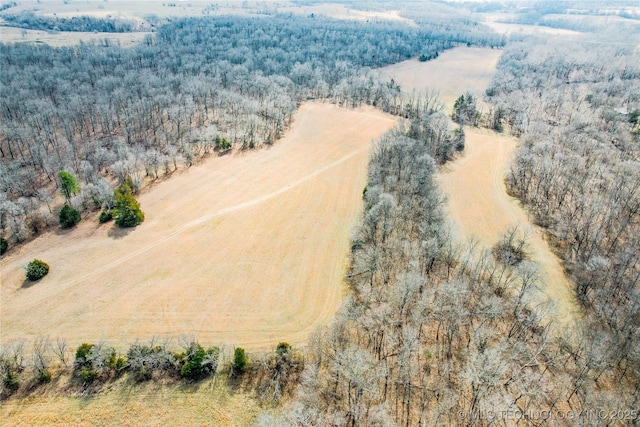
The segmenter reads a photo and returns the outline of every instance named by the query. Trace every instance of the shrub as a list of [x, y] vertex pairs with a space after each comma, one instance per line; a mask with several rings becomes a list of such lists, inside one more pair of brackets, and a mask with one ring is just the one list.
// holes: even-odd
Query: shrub
[[217, 135], [214, 142], [215, 142], [215, 146], [217, 150], [221, 151], [225, 151], [230, 149], [232, 145], [231, 144], [230, 142], [223, 137], [221, 137]]
[[38, 259], [34, 259], [27, 265], [26, 272], [26, 276], [28, 280], [34, 281], [38, 280], [48, 274], [49, 270], [49, 265], [46, 263]]
[[12, 372], [11, 370], [7, 370], [3, 379], [3, 387], [10, 391], [14, 391], [18, 389], [19, 385], [19, 382], [18, 375]]
[[145, 381], [151, 379], [154, 372], [161, 372], [169, 370], [174, 370], [176, 366], [176, 359], [174, 355], [160, 346], [139, 345], [135, 344], [129, 348], [127, 355], [127, 365], [129, 370], [134, 374], [137, 381]]
[[517, 227], [510, 229], [492, 249], [496, 260], [510, 266], [518, 265], [519, 263], [528, 258], [526, 240], [526, 235], [520, 232]]
[[277, 346], [276, 348], [276, 352], [278, 356], [282, 357], [291, 352], [291, 347], [288, 343], [284, 342], [280, 342]]
[[112, 370], [118, 372], [123, 370], [126, 365], [126, 360], [122, 357], [117, 355], [116, 349], [111, 348], [107, 358], [107, 367]]
[[80, 220], [80, 214], [78, 211], [67, 204], [65, 204], [60, 211], [59, 216], [59, 222], [63, 228], [68, 228], [72, 227], [77, 224]]
[[108, 211], [102, 211], [99, 216], [99, 223], [102, 224], [112, 220], [113, 219], [113, 215], [111, 211], [110, 210]]
[[86, 363], [87, 359], [87, 357], [89, 354], [91, 350], [95, 345], [93, 344], [84, 343], [80, 345], [76, 351], [75, 358], [75, 363], [78, 364], [82, 364]]
[[238, 375], [242, 374], [247, 371], [248, 365], [248, 359], [243, 348], [236, 348], [234, 352], [234, 356], [232, 366], [232, 371], [234, 375]]
[[7, 251], [8, 247], [8, 242], [4, 237], [0, 237], [0, 255], [2, 255]]
[[74, 363], [74, 372], [86, 383], [92, 382], [99, 378], [108, 378], [121, 371], [125, 368], [126, 362], [123, 357], [119, 357], [116, 351], [113, 347], [83, 343], [77, 348]]
[[120, 227], [134, 227], [144, 221], [144, 213], [141, 211], [139, 203], [133, 196], [131, 187], [126, 182], [114, 191], [116, 203], [113, 213], [116, 225]]
[[219, 354], [219, 349], [216, 347], [212, 347], [205, 351], [202, 346], [196, 343], [192, 343], [187, 350], [184, 359], [184, 363], [181, 369], [181, 377], [193, 380], [198, 380], [212, 374], [217, 370]]
[[90, 383], [96, 380], [98, 375], [96, 371], [90, 368], [86, 367], [82, 367], [79, 372], [79, 375], [83, 382], [88, 383]]
[[37, 375], [37, 380], [41, 383], [47, 383], [51, 381], [52, 377], [51, 372], [47, 369], [43, 369], [45, 370], [40, 370]]

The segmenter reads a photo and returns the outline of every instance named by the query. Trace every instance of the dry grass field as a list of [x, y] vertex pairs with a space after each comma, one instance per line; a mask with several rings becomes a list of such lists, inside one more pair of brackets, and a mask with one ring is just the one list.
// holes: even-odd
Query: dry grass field
[[39, 30], [29, 30], [12, 27], [0, 27], [0, 41], [4, 43], [33, 43], [37, 44], [42, 43], [56, 47], [80, 44], [80, 41], [102, 43], [105, 39], [109, 39], [110, 43], [125, 47], [129, 47], [141, 43], [147, 35], [152, 34], [148, 32], [115, 33], [65, 32], [51, 32]]
[[[50, 232], [9, 253], [0, 263], [2, 342], [42, 335], [67, 337], [72, 347], [86, 341], [102, 340], [120, 346], [156, 335], [194, 334], [204, 344], [233, 344], [251, 349], [270, 348], [279, 341], [304, 344], [310, 332], [329, 321], [340, 304], [351, 230], [358, 218], [372, 139], [394, 126], [397, 120], [372, 109], [349, 110], [322, 103], [307, 103], [300, 108], [286, 137], [267, 149], [212, 158], [152, 188], [138, 197], [147, 219], [139, 228], [124, 231], [110, 224], [98, 225], [95, 213], [72, 230]], [[25, 283], [23, 267], [36, 256], [51, 265], [50, 274], [37, 283]]]
[[416, 25], [412, 20], [402, 17], [398, 10], [378, 11], [368, 11], [351, 9], [342, 4], [334, 3], [318, 3], [320, 4], [307, 5], [301, 4], [293, 6], [278, 7], [278, 11], [284, 13], [291, 13], [309, 15], [311, 14], [325, 16], [337, 19], [355, 20], [362, 21], [395, 21], [402, 22], [409, 25]]
[[484, 17], [484, 24], [488, 26], [498, 33], [507, 35], [514, 34], [525, 34], [551, 37], [564, 36], [562, 37], [582, 35], [582, 33], [576, 31], [558, 28], [554, 28], [542, 26], [521, 24], [508, 23], [508, 21], [516, 18], [516, 15], [512, 14], [498, 13], [486, 13], [481, 15]]
[[[492, 247], [509, 228], [517, 225], [528, 232], [531, 257], [540, 267], [543, 290], [542, 297], [554, 302], [556, 308], [555, 319], [565, 326], [572, 321], [579, 312], [572, 285], [566, 277], [559, 259], [552, 253], [548, 244], [543, 238], [543, 232], [532, 224], [517, 200], [507, 194], [504, 179], [517, 144], [516, 139], [489, 131], [466, 127], [466, 148], [462, 157], [446, 165], [439, 175], [439, 185], [448, 198], [448, 212], [460, 240], [475, 238], [485, 247]], [[481, 94], [488, 85], [493, 74], [501, 51], [483, 48], [457, 48], [443, 53], [435, 61], [421, 62], [415, 60], [407, 61], [384, 68], [384, 72], [394, 78], [407, 90], [437, 89], [450, 110], [454, 99], [466, 90]]]
[[440, 94], [440, 98], [451, 108], [455, 99], [466, 91], [481, 95], [488, 85], [496, 68], [497, 62], [502, 52], [498, 49], [468, 47], [460, 47], [442, 52], [436, 60], [421, 62], [417, 59], [412, 59], [379, 69], [383, 75], [393, 77], [398, 84], [406, 91], [416, 90], [421, 91], [428, 89], [436, 90]]
[[177, 425], [194, 426], [239, 427], [250, 425], [260, 409], [255, 400], [240, 391], [231, 392], [224, 378], [216, 377], [196, 385], [131, 384], [126, 380], [117, 380], [99, 394], [91, 397], [66, 396], [58, 390], [59, 384], [51, 384], [40, 388], [38, 392], [23, 400], [13, 399], [0, 405], [0, 417], [2, 426], [128, 426], [173, 426]]

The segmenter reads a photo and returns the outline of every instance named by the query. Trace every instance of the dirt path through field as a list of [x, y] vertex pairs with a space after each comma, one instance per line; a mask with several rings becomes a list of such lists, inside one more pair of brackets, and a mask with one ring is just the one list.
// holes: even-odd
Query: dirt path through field
[[[194, 334], [202, 343], [240, 345], [250, 349], [271, 347], [279, 341], [303, 344], [311, 331], [331, 319], [340, 304], [351, 228], [358, 221], [371, 141], [396, 124], [396, 119], [372, 109], [349, 110], [318, 102], [302, 105], [287, 136], [271, 148], [215, 158], [159, 184], [139, 197], [147, 221], [129, 232], [98, 224], [94, 217], [68, 232], [54, 232], [33, 241], [1, 261], [1, 341], [43, 335], [68, 337], [70, 344], [101, 339], [121, 345], [156, 335]], [[50, 274], [37, 284], [24, 283], [23, 265], [36, 256], [51, 264]]]

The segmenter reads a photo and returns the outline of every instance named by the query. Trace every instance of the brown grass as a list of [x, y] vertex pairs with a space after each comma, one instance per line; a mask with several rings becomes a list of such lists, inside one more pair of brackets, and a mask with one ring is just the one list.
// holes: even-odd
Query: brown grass
[[151, 383], [136, 385], [122, 379], [111, 384], [99, 394], [89, 397], [72, 396], [62, 395], [54, 385], [46, 386], [39, 392], [20, 400], [13, 399], [2, 403], [0, 407], [0, 417], [4, 426], [79, 426], [83, 425], [154, 426], [182, 425], [189, 426], [246, 426], [251, 424], [260, 409], [255, 400], [240, 390], [233, 391], [226, 383], [226, 379], [219, 376], [196, 385], [188, 386], [178, 384], [168, 385]]
[[441, 53], [437, 60], [421, 62], [417, 59], [413, 59], [396, 64], [381, 68], [380, 72], [384, 75], [392, 77], [406, 91], [423, 91], [427, 89], [436, 90], [449, 109], [453, 106], [454, 100], [466, 91], [470, 91], [481, 96], [483, 92], [488, 86], [495, 71], [497, 63], [502, 51], [498, 49], [458, 47]]
[[[2, 342], [41, 335], [67, 337], [73, 347], [84, 341], [104, 340], [122, 347], [137, 338], [146, 339], [154, 335], [193, 334], [205, 344], [233, 344], [253, 349], [273, 347], [278, 341], [303, 344], [311, 331], [329, 321], [340, 304], [351, 228], [358, 220], [371, 140], [393, 126], [397, 120], [371, 109], [348, 110], [317, 102], [301, 106], [286, 137], [268, 149], [213, 158], [150, 189], [138, 198], [147, 217], [143, 225], [131, 230], [116, 229], [112, 224], [98, 225], [95, 214], [85, 219], [73, 230], [48, 233], [9, 253], [0, 263], [2, 273], [1, 308]], [[48, 276], [36, 283], [25, 283], [23, 267], [34, 257], [45, 260], [52, 267]]]
[[0, 40], [4, 43], [33, 43], [38, 44], [42, 43], [56, 47], [80, 44], [80, 41], [101, 43], [105, 39], [109, 39], [112, 44], [117, 44], [123, 47], [130, 47], [142, 42], [146, 36], [153, 33], [145, 32], [118, 33], [68, 32], [50, 32], [38, 30], [28, 30], [12, 27], [0, 27]]

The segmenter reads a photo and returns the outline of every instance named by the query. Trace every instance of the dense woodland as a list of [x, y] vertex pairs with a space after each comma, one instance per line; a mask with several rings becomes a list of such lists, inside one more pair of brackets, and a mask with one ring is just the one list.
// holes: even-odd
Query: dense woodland
[[108, 42], [59, 48], [21, 44], [1, 45], [0, 128], [0, 223], [6, 239], [19, 242], [55, 223], [57, 174], [64, 169], [80, 178], [82, 192], [70, 201], [76, 209], [110, 208], [112, 189], [130, 175], [136, 186], [221, 149], [229, 149], [220, 141], [231, 141], [233, 146], [244, 149], [275, 142], [287, 127], [298, 104], [305, 99], [323, 99], [353, 107], [367, 103], [406, 117], [420, 117], [425, 107], [421, 96], [405, 97], [393, 81], [380, 81], [368, 70], [422, 54], [430, 55], [458, 45], [500, 46], [505, 41], [472, 22], [458, 22], [454, 25], [434, 22], [426, 29], [391, 23], [356, 23], [313, 17], [275, 16], [267, 19], [231, 17], [181, 19], [163, 27], [137, 47], [125, 50]]

